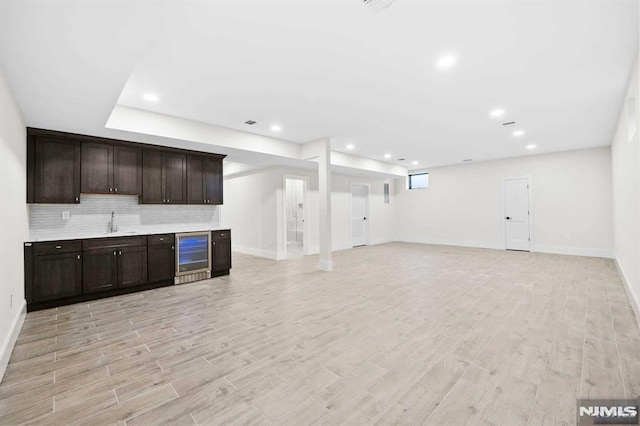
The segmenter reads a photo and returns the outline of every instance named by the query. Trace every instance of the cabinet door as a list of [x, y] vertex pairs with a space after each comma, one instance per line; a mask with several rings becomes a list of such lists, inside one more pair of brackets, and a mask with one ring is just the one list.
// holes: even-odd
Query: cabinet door
[[63, 139], [43, 137], [37, 137], [35, 141], [34, 170], [34, 203], [78, 203], [80, 191], [80, 145], [76, 142]]
[[147, 284], [147, 246], [142, 247], [124, 247], [118, 250], [118, 287], [126, 287]]
[[168, 153], [164, 153], [163, 158], [163, 178], [164, 198], [166, 203], [175, 204], [186, 204], [187, 195], [186, 192], [186, 155]]
[[81, 192], [86, 193], [102, 194], [113, 192], [113, 149], [112, 145], [93, 143], [81, 143]]
[[175, 253], [173, 245], [158, 245], [154, 246], [150, 245], [148, 248], [148, 279], [150, 283], [168, 280], [173, 280], [175, 276]]
[[143, 153], [143, 175], [142, 180], [143, 184], [142, 191], [142, 203], [159, 204], [163, 203], [162, 174], [162, 160], [163, 156], [160, 151], [151, 151], [145, 150]]
[[207, 200], [207, 204], [223, 204], [223, 182], [222, 163], [222, 159], [218, 158], [207, 158], [205, 161], [205, 171], [204, 175], [205, 189], [205, 199]]
[[206, 203], [205, 180], [204, 176], [205, 172], [205, 158], [196, 156], [187, 156], [187, 204], [202, 204]]
[[116, 249], [101, 249], [97, 250], [87, 251], [83, 252], [83, 268], [82, 272], [83, 280], [83, 290], [84, 294], [110, 290], [117, 288], [117, 268], [118, 258]]
[[231, 269], [231, 239], [223, 237], [214, 237], [212, 240], [212, 271], [217, 272], [226, 271]]
[[40, 256], [34, 256], [33, 267], [33, 294], [34, 302], [40, 302], [78, 295], [82, 294], [82, 266], [80, 253], [65, 253], [61, 254]]
[[140, 149], [124, 146], [115, 146], [113, 150], [113, 180], [114, 192], [119, 194], [138, 195], [142, 195], [142, 152]]

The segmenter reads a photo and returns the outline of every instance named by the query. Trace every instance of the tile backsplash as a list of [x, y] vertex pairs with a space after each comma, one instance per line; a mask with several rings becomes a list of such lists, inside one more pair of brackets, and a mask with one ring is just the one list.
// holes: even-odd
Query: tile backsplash
[[[30, 241], [77, 238], [86, 238], [106, 236], [111, 216], [111, 211], [115, 212], [115, 222], [119, 232], [156, 233], [169, 232], [182, 232], [220, 228], [220, 206], [190, 205], [150, 205], [138, 204], [138, 196], [112, 195], [82, 195], [80, 204], [28, 204], [29, 215]], [[63, 212], [69, 212], [69, 219], [62, 219]]]

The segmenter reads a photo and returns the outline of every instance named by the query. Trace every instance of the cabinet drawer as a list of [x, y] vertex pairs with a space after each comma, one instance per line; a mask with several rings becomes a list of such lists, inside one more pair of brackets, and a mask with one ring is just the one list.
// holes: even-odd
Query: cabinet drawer
[[83, 251], [90, 250], [105, 248], [110, 248], [134, 246], [143, 246], [147, 244], [147, 236], [134, 236], [132, 237], [116, 237], [112, 238], [90, 239], [82, 241], [82, 247]]
[[229, 230], [215, 230], [213, 231], [212, 232], [212, 239], [215, 238], [231, 238], [231, 231]]
[[174, 244], [175, 242], [175, 238], [174, 234], [160, 234], [156, 235], [151, 235], [147, 237], [148, 239], [148, 245], [153, 245]]
[[41, 255], [45, 255], [77, 252], [81, 250], [81, 242], [78, 240], [67, 240], [63, 241], [54, 241], [50, 242], [34, 243], [34, 255], [38, 256]]

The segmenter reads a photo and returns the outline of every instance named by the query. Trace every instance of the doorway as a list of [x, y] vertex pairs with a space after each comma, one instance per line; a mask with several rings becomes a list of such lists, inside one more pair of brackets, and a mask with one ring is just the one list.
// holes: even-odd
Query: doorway
[[286, 235], [285, 240], [286, 244], [286, 258], [290, 259], [295, 258], [299, 258], [306, 254], [307, 237], [305, 234], [305, 227], [306, 189], [307, 183], [305, 179], [287, 177], [285, 180], [285, 229]]
[[531, 230], [530, 225], [529, 178], [512, 178], [503, 180], [503, 215], [505, 238], [505, 248], [509, 250], [530, 251]]
[[364, 246], [368, 244], [369, 226], [368, 214], [369, 204], [369, 186], [361, 184], [351, 184], [351, 243], [352, 247]]

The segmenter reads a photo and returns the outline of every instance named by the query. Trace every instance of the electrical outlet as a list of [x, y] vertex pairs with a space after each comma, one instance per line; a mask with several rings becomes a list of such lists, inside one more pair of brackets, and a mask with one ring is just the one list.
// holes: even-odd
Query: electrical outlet
[[62, 219], [65, 220], [69, 220], [70, 218], [70, 212], [68, 211], [63, 211], [62, 214]]

